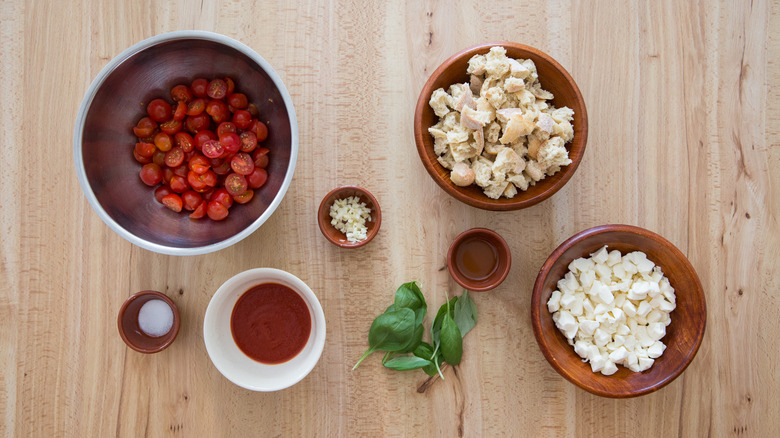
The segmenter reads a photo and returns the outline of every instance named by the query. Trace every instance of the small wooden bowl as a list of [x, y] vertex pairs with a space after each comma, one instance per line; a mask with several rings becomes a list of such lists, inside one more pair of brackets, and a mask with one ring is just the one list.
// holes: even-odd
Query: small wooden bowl
[[[125, 343], [131, 348], [136, 351], [147, 354], [160, 352], [173, 343], [179, 331], [180, 325], [180, 315], [177, 307], [173, 301], [166, 295], [156, 291], [146, 290], [137, 293], [129, 297], [124, 303], [120, 309], [117, 321], [119, 333]], [[170, 307], [173, 313], [173, 324], [170, 330], [166, 334], [159, 337], [152, 337], [145, 334], [140, 328], [138, 322], [138, 316], [141, 308], [147, 301], [158, 299], [167, 303]]]
[[[484, 228], [473, 228], [463, 232], [454, 239], [450, 246], [447, 256], [447, 262], [449, 273], [458, 284], [470, 291], [480, 292], [491, 290], [498, 286], [506, 279], [511, 267], [511, 252], [506, 242], [499, 234], [492, 230]], [[469, 239], [479, 239], [484, 241], [496, 250], [496, 266], [494, 271], [488, 277], [481, 280], [475, 280], [470, 278], [459, 270], [455, 259], [458, 247]]]
[[[481, 209], [502, 211], [522, 209], [536, 204], [551, 196], [565, 185], [571, 178], [582, 160], [588, 136], [588, 118], [584, 100], [576, 84], [570, 75], [561, 65], [548, 55], [532, 47], [512, 42], [497, 42], [483, 44], [463, 50], [449, 58], [433, 72], [420, 93], [414, 116], [414, 132], [417, 149], [423, 165], [437, 184], [449, 194], [462, 202]], [[447, 88], [452, 84], [468, 82], [470, 78], [466, 72], [469, 60], [473, 55], [487, 53], [493, 46], [503, 46], [511, 58], [531, 59], [535, 63], [542, 88], [552, 93], [554, 97], [552, 104], [556, 107], [566, 106], [574, 110], [574, 136], [572, 142], [566, 145], [572, 162], [552, 176], [548, 176], [525, 191], [520, 191], [512, 198], [490, 199], [483, 193], [483, 189], [476, 185], [461, 187], [454, 185], [449, 177], [450, 171], [439, 164], [433, 146], [433, 140], [427, 129], [439, 120], [428, 103], [433, 91], [439, 88]]]
[[[564, 242], [551, 254], [542, 267], [534, 285], [531, 308], [531, 314], [534, 333], [541, 351], [555, 370], [572, 383], [596, 395], [617, 398], [624, 398], [642, 395], [658, 390], [679, 376], [692, 361], [702, 342], [706, 323], [706, 303], [701, 283], [694, 269], [683, 253], [663, 237], [642, 228], [626, 225], [604, 225], [582, 231]], [[667, 328], [666, 336], [660, 340], [668, 347], [647, 371], [635, 373], [621, 366], [615, 374], [608, 376], [592, 372], [589, 363], [584, 363], [555, 325], [546, 304], [559, 281], [568, 270], [569, 263], [578, 257], [586, 257], [605, 245], [624, 254], [633, 251], [643, 251], [648, 258], [661, 268], [675, 290], [677, 308], [671, 313], [672, 322]]]
[[[371, 193], [360, 187], [348, 185], [336, 188], [329, 192], [323, 199], [319, 207], [317, 220], [320, 230], [327, 240], [336, 245], [343, 248], [358, 248], [370, 242], [378, 232], [381, 224], [381, 212], [378, 201]], [[346, 198], [352, 196], [356, 196], [371, 209], [371, 220], [366, 223], [367, 229], [367, 234], [366, 239], [356, 242], [349, 242], [344, 234], [331, 225], [330, 208], [336, 200]]]

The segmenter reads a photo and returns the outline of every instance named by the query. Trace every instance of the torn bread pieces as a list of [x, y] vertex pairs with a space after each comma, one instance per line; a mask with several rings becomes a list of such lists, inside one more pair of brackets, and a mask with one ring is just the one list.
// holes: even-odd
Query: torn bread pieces
[[510, 198], [571, 163], [565, 144], [573, 139], [573, 110], [567, 107], [555, 108], [548, 103], [554, 96], [541, 87], [535, 65], [531, 60], [513, 59], [506, 56], [506, 49], [496, 46], [484, 55], [475, 55], [469, 60], [467, 72], [471, 77], [468, 83], [454, 84], [447, 90], [441, 87], [432, 93], [429, 104], [440, 120], [428, 130], [434, 139], [434, 150], [440, 164], [451, 171], [451, 180], [458, 185], [476, 183], [489, 198], [497, 199], [502, 196]]

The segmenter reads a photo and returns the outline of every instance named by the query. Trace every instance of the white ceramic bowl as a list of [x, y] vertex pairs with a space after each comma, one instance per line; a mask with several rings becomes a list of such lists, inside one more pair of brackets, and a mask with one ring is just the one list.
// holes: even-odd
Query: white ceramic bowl
[[[276, 391], [289, 387], [303, 379], [314, 368], [323, 351], [326, 334], [326, 326], [324, 314], [320, 302], [312, 291], [302, 280], [285, 271], [269, 268], [256, 268], [239, 273], [228, 280], [216, 291], [209, 304], [204, 317], [204, 339], [208, 355], [217, 369], [229, 380], [239, 386], [254, 391]], [[237, 346], [232, 336], [230, 322], [233, 309], [240, 296], [252, 287], [264, 283], [277, 283], [289, 287], [298, 293], [307, 304], [311, 318], [311, 333], [303, 350], [291, 360], [280, 364], [270, 365], [260, 363], [245, 355]]]

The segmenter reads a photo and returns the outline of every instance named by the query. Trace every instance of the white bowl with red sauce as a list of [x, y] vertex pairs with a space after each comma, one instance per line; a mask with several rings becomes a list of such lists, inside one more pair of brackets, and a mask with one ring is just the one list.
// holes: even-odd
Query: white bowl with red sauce
[[325, 317], [320, 303], [314, 293], [302, 280], [285, 271], [269, 268], [256, 268], [239, 273], [225, 282], [216, 292], [209, 303], [204, 319], [204, 339], [208, 355], [217, 369], [229, 380], [239, 386], [254, 391], [276, 391], [292, 386], [307, 376], [317, 363], [323, 351], [326, 333]]

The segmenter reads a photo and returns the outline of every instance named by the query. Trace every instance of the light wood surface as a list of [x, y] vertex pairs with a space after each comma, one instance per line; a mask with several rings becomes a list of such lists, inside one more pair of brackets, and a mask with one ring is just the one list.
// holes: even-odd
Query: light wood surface
[[[2, 81], [0, 207], [0, 433], [7, 436], [607, 436], [780, 436], [780, 276], [780, 206], [780, 103], [780, 2], [652, 2], [528, 1], [414, 2], [88, 1], [5, 1], [0, 2], [0, 77]], [[288, 194], [272, 218], [245, 241], [213, 254], [194, 257], [163, 256], [134, 247], [111, 231], [88, 206], [75, 177], [71, 140], [77, 108], [90, 81], [113, 56], [140, 40], [166, 31], [192, 28], [219, 32], [247, 43], [279, 70], [296, 104], [301, 137], [298, 167]], [[698, 356], [680, 378], [656, 393], [626, 401], [592, 396], [561, 378], [544, 359], [533, 337], [529, 309], [533, 280], [546, 257], [559, 243], [580, 230], [608, 222], [643, 226], [666, 237], [686, 254], [701, 278], [708, 304], [707, 332]], [[460, 204], [441, 190], [423, 170], [413, 143], [413, 107], [428, 74], [448, 56], [470, 45], [497, 40], [517, 41], [544, 50], [570, 71], [586, 99], [591, 133], [583, 162], [570, 183], [546, 202], [525, 210], [504, 213], [482, 211]], [[211, 295], [223, 281], [242, 270], [264, 266], [284, 269], [303, 279], [321, 299], [328, 325], [326, 347], [317, 368], [298, 385], [277, 393], [251, 393], [230, 383], [211, 365], [203, 343], [202, 320]], [[513, 251], [513, 267], [502, 287], [475, 296], [480, 322], [465, 339], [463, 363], [428, 385], [422, 372], [401, 373], [382, 369], [378, 355], [349, 371], [366, 347], [368, 326], [403, 281], [420, 280], [431, 309], [459, 290], [444, 267], [447, 248], [457, 233], [474, 226], [490, 227], [504, 236]], [[380, 234], [362, 250], [342, 250], [325, 241], [316, 224], [317, 205], [330, 188], [353, 183], [372, 190], [383, 208]], [[152, 356], [129, 351], [117, 333], [116, 315], [125, 298], [142, 289], [162, 290], [177, 302], [183, 318], [179, 337], [168, 350]]]

